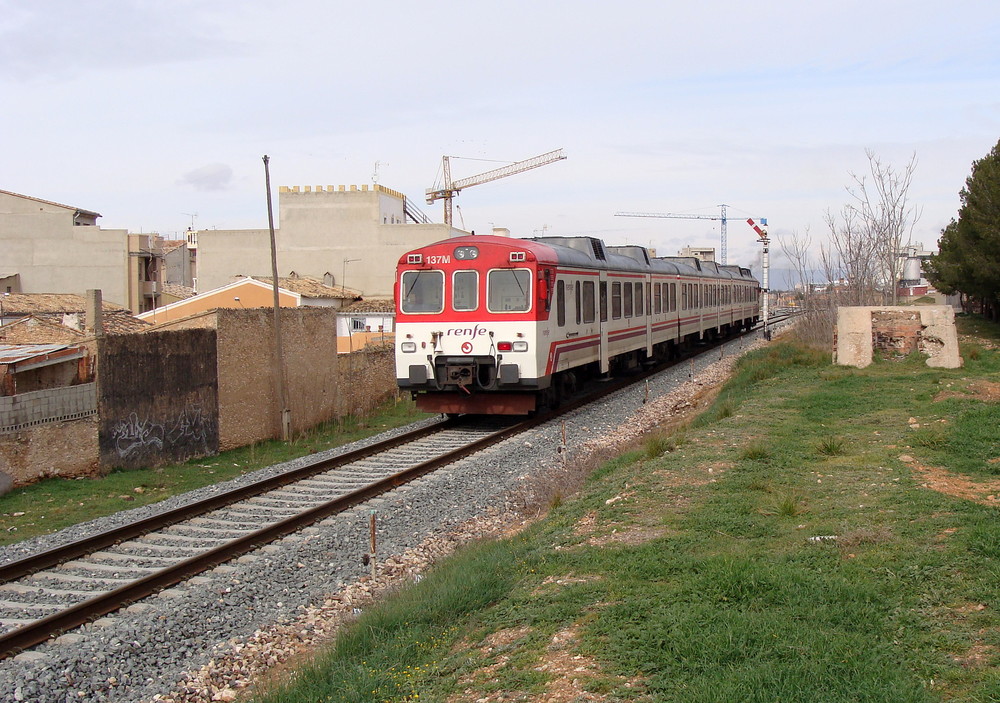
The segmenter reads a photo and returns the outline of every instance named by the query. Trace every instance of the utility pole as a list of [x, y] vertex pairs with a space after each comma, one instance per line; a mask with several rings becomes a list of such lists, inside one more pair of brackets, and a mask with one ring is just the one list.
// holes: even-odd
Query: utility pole
[[283, 441], [289, 441], [291, 437], [291, 421], [287, 390], [284, 376], [285, 374], [281, 327], [279, 300], [278, 272], [276, 258], [276, 249], [272, 202], [269, 172], [269, 157], [265, 154], [263, 158], [267, 196], [267, 208], [269, 225], [273, 299], [273, 325], [275, 340], [275, 363], [273, 371], [276, 377], [280, 415], [280, 422]]

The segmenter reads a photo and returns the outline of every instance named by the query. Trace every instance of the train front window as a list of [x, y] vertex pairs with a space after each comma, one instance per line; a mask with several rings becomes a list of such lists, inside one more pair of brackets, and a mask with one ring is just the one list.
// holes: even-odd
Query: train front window
[[531, 278], [531, 272], [526, 269], [498, 269], [488, 272], [488, 307], [491, 312], [521, 312], [529, 310], [530, 306]]
[[454, 311], [475, 311], [478, 307], [478, 272], [474, 271], [458, 271], [453, 274], [452, 307]]
[[405, 270], [400, 278], [401, 294], [401, 309], [403, 313], [438, 313], [443, 311], [444, 303], [444, 274], [441, 270]]

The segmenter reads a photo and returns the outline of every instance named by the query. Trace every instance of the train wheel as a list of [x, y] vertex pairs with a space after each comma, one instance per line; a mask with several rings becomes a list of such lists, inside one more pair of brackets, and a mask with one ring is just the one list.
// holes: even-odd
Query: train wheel
[[567, 371], [562, 374], [559, 379], [559, 394], [562, 399], [565, 400], [573, 396], [577, 390], [577, 381], [576, 376], [573, 372]]

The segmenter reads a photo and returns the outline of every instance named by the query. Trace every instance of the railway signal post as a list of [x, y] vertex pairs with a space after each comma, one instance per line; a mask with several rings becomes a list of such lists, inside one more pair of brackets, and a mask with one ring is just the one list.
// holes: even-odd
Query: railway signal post
[[[747, 223], [758, 234], [759, 240], [763, 244], [762, 257], [762, 281], [761, 281], [763, 297], [762, 306], [762, 315], [764, 335], [765, 339], [770, 339], [770, 332], [768, 328], [769, 312], [769, 238], [766, 230], [756, 224], [752, 218], [748, 218]], [[765, 218], [761, 218], [761, 224], [765, 228], [767, 223]]]

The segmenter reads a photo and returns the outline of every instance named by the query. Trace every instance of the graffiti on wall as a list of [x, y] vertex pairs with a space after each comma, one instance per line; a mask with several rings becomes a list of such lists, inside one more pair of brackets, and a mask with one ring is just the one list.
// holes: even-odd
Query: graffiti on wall
[[213, 435], [211, 419], [206, 417], [200, 405], [192, 404], [187, 406], [177, 415], [164, 422], [153, 421], [147, 418], [140, 420], [136, 412], [129, 413], [128, 418], [112, 424], [111, 434], [118, 457], [130, 463], [147, 456], [167, 455], [178, 458], [211, 454], [210, 440]]

